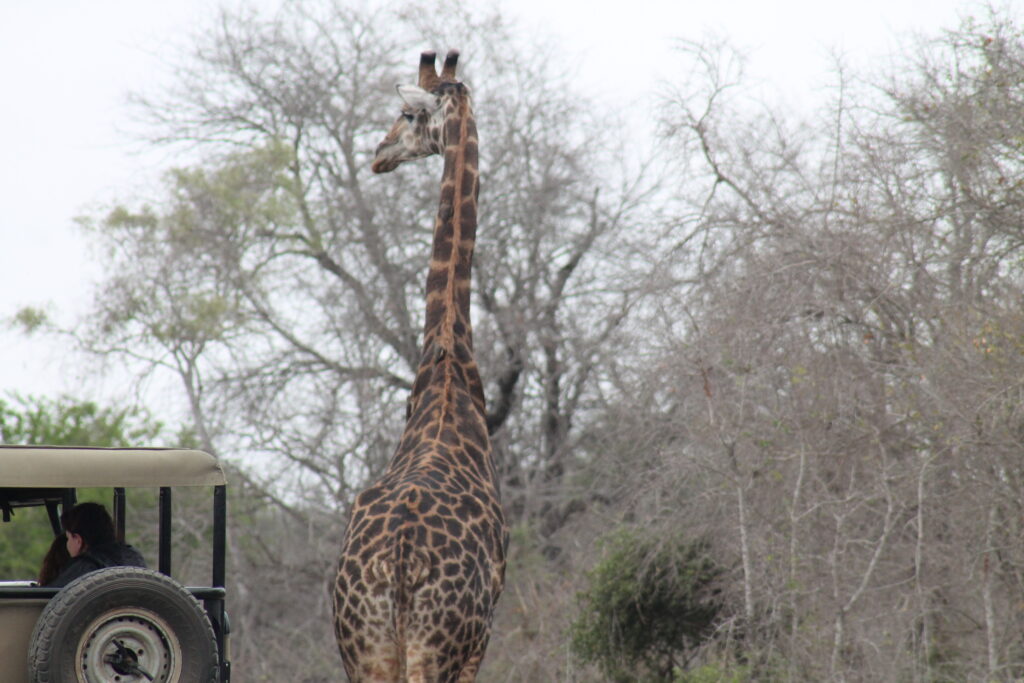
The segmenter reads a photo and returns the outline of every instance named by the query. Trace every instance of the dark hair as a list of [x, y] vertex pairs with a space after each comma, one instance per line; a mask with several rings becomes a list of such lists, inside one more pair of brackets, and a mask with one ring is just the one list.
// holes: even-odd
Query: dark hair
[[96, 503], [81, 503], [62, 514], [62, 522], [65, 531], [80, 535], [89, 547], [115, 542], [115, 534], [113, 520], [103, 505]]
[[38, 577], [38, 582], [40, 586], [45, 586], [52, 582], [60, 573], [63, 568], [71, 559], [66, 546], [67, 539], [65, 534], [62, 533], [55, 537], [48, 551], [44, 557]]

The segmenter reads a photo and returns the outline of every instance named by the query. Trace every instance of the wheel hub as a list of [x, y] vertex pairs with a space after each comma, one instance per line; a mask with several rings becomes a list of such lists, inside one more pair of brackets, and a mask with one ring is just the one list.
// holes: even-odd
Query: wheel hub
[[78, 679], [80, 683], [100, 683], [140, 681], [152, 681], [166, 683], [177, 681], [181, 663], [181, 651], [179, 642], [163, 619], [151, 611], [139, 608], [128, 608], [108, 611], [92, 621], [84, 631], [78, 653]]

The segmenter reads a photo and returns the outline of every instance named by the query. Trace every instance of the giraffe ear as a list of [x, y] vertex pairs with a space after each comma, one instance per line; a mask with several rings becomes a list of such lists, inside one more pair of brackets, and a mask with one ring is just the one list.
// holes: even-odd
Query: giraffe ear
[[399, 95], [406, 105], [415, 111], [422, 112], [432, 113], [440, 107], [441, 101], [439, 97], [415, 85], [398, 85], [397, 90]]

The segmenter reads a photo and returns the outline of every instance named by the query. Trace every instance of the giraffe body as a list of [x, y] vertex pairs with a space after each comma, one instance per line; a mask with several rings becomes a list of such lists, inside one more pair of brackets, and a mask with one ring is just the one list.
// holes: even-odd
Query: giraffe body
[[440, 79], [434, 70], [434, 53], [422, 54], [419, 87], [400, 88], [404, 111], [377, 150], [373, 171], [386, 173], [405, 161], [440, 152], [446, 158], [426, 289], [427, 306], [422, 356], [408, 406], [407, 421], [401, 441], [384, 475], [356, 498], [343, 545], [334, 592], [335, 629], [345, 668], [352, 682], [474, 682], [488, 640], [494, 608], [502, 590], [508, 537], [488, 435], [482, 382], [473, 355], [469, 299], [478, 188], [476, 131], [467, 89], [453, 79], [457, 53], [451, 52]]

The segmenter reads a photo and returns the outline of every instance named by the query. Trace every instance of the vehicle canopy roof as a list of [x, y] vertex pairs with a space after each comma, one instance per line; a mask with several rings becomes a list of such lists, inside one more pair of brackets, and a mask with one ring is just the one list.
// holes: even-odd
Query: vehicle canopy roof
[[165, 448], [99, 448], [44, 446], [4, 446], [0, 447], [0, 488], [144, 487], [217, 486], [226, 484], [224, 472], [217, 460], [210, 454], [198, 450]]

